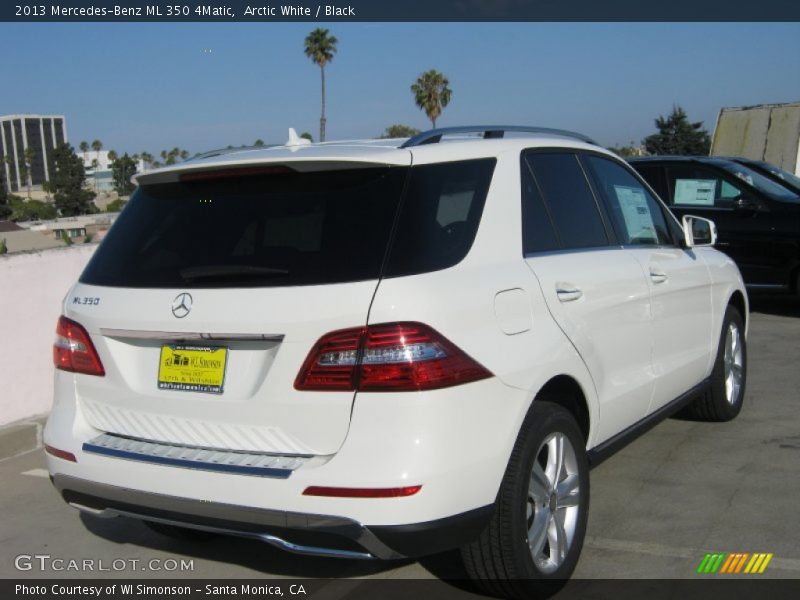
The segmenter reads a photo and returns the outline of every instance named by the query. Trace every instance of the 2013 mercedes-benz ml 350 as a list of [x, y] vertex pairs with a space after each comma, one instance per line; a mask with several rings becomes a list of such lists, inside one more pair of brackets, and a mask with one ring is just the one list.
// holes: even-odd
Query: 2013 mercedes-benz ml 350
[[96, 515], [138, 517], [163, 534], [178, 536], [197, 530], [256, 538], [290, 551], [332, 557], [393, 559], [459, 548], [469, 575], [520, 596], [542, 579], [564, 580], [576, 566], [585, 533], [589, 500], [589, 467], [678, 409], [704, 420], [731, 420], [742, 408], [746, 379], [748, 300], [739, 272], [730, 258], [712, 248], [717, 233], [711, 221], [686, 215], [679, 223], [631, 167], [581, 134], [543, 128], [494, 126], [432, 130], [408, 139], [310, 144], [292, 135], [285, 146], [214, 153], [139, 176], [137, 190], [67, 296], [54, 338], [55, 403], [44, 434], [52, 482], [70, 505]]

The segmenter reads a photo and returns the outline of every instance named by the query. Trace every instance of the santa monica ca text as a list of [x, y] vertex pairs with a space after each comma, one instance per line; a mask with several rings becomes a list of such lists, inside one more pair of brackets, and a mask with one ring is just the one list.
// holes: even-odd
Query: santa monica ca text
[[307, 595], [304, 585], [298, 584], [292, 584], [287, 586], [242, 584], [236, 585], [217, 585], [207, 584], [202, 587], [194, 588], [189, 585], [112, 584], [108, 585], [75, 585], [53, 584], [49, 586], [17, 584], [15, 588], [15, 596], [45, 596], [49, 594], [53, 596], [75, 596], [98, 597], [118, 594], [135, 596], [146, 595], [157, 595], [164, 596], [181, 595], [188, 596], [194, 594], [210, 596], [284, 596], [284, 589], [291, 595]]

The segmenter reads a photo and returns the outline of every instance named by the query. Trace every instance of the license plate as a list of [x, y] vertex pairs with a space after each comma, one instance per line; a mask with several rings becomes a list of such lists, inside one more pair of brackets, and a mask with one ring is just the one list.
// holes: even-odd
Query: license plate
[[164, 345], [161, 349], [158, 376], [158, 388], [166, 390], [193, 391], [199, 392], [221, 394], [223, 390], [226, 368], [228, 349], [224, 347], [211, 347], [176, 345]]

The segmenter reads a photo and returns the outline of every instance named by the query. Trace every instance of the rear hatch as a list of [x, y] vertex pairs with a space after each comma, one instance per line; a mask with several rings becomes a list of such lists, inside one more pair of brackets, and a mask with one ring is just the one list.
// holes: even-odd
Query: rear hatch
[[385, 256], [407, 173], [410, 153], [396, 151], [393, 164], [315, 161], [187, 171], [144, 181], [117, 220], [65, 301], [65, 315], [86, 327], [104, 364], [105, 376], [75, 375], [75, 388], [79, 409], [88, 422], [98, 429], [132, 437], [204, 447], [303, 455], [333, 455], [347, 436], [354, 393], [297, 391], [293, 383], [310, 349], [326, 332], [365, 324]]

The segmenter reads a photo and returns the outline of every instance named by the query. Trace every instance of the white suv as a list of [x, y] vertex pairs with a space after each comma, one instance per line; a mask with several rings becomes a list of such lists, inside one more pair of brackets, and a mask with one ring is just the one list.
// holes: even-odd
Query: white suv
[[712, 247], [716, 233], [712, 222], [687, 216], [680, 225], [631, 167], [583, 136], [564, 131], [521, 127], [466, 127], [426, 132], [410, 139], [306, 144], [292, 136], [285, 146], [225, 151], [140, 175], [138, 189], [65, 299], [54, 346], [55, 404], [44, 435], [53, 482], [68, 503], [91, 514], [141, 517], [159, 532], [176, 535], [198, 530], [253, 537], [294, 552], [353, 558], [413, 557], [460, 547], [469, 573], [510, 594], [522, 594], [539, 579], [565, 579], [576, 566], [586, 528], [590, 466], [682, 407], [701, 419], [728, 420], [740, 411], [745, 389], [748, 299], [736, 264]]

